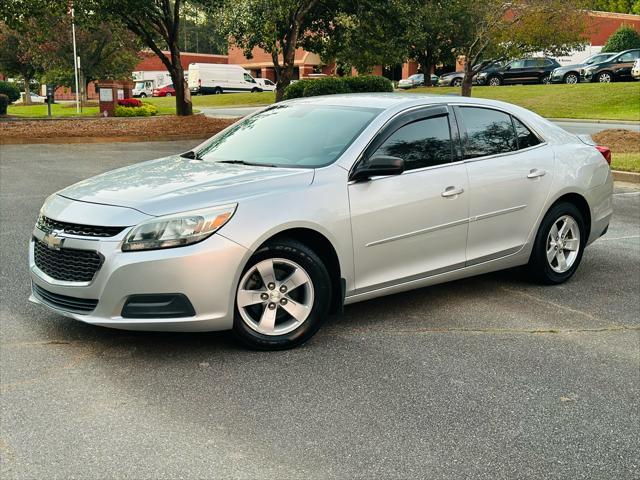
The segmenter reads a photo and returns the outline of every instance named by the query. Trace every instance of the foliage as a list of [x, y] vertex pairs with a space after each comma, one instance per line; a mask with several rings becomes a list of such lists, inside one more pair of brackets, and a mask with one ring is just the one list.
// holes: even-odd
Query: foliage
[[636, 48], [640, 48], [640, 33], [631, 27], [630, 26], [622, 25], [619, 29], [614, 32], [608, 39], [601, 52], [619, 52], [630, 49]]
[[135, 98], [126, 98], [124, 99], [118, 100], [118, 105], [126, 107], [141, 107], [143, 102]]
[[389, 92], [393, 91], [393, 85], [388, 79], [378, 76], [358, 76], [356, 77], [329, 77], [314, 79], [302, 80], [290, 85], [285, 91], [284, 95], [284, 99], [290, 99], [302, 97], [310, 97], [314, 96], [347, 93], [382, 92]]
[[590, 8], [601, 11], [634, 14], [640, 14], [640, 0], [592, 0], [591, 3]]
[[16, 85], [10, 82], [4, 81], [0, 81], [0, 94], [5, 95], [8, 99], [9, 103], [12, 103], [20, 99], [20, 92], [16, 86]]
[[[7, 23], [0, 21], [0, 71], [9, 76], [23, 80], [25, 92], [29, 92], [31, 82], [42, 69], [36, 60], [39, 47], [40, 34], [36, 29], [36, 21], [32, 18], [24, 21], [28, 28], [24, 30], [17, 30], [9, 27]], [[30, 104], [30, 98], [28, 95], [25, 102]]]
[[115, 113], [116, 117], [123, 117], [154, 116], [159, 112], [156, 106], [146, 102], [140, 102], [142, 106], [129, 106], [117, 105], [115, 109]]
[[581, 0], [515, 0], [508, 2], [501, 0], [450, 0], [460, 13], [456, 24], [461, 34], [456, 44], [455, 53], [465, 58], [465, 74], [462, 87], [462, 95], [470, 96], [473, 76], [487, 64], [488, 59], [512, 58], [542, 51], [548, 54], [557, 55], [565, 54], [574, 49], [582, 47], [584, 43], [585, 17], [579, 7], [583, 5]]
[[9, 98], [4, 94], [0, 93], [0, 115], [6, 115], [9, 102]]

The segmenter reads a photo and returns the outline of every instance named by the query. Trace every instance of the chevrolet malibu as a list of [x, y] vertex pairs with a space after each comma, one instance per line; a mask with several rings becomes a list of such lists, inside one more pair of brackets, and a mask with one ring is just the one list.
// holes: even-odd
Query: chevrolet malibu
[[207, 331], [233, 329], [239, 339], [252, 348], [275, 349], [294, 347], [311, 338], [330, 314], [354, 302], [525, 264], [533, 279], [546, 284], [559, 284], [573, 277], [586, 247], [606, 232], [612, 215], [612, 178], [609, 166], [610, 151], [564, 131], [528, 110], [505, 103], [478, 99], [392, 94], [360, 94], [307, 98], [276, 104], [240, 121], [189, 152], [122, 168], [83, 181], [51, 195], [43, 205], [30, 244], [31, 300], [61, 314], [90, 324], [125, 329], [176, 331]]

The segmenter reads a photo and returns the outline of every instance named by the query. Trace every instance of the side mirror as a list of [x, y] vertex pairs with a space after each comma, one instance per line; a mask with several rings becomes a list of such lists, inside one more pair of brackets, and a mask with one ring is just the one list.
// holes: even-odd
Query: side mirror
[[373, 177], [378, 176], [390, 176], [399, 175], [403, 173], [405, 169], [405, 163], [402, 158], [384, 155], [375, 155], [360, 164], [351, 176], [351, 180], [358, 182], [368, 180]]
[[510, 70], [512, 68], [511, 65], [508, 65], [504, 67], [506, 71], [507, 70]]

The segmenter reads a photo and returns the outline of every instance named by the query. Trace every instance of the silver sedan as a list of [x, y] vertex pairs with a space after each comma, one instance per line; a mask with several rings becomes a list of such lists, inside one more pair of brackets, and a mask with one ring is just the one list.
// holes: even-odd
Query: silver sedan
[[358, 94], [309, 98], [276, 104], [238, 122], [189, 152], [126, 167], [82, 181], [50, 196], [42, 208], [31, 239], [29, 259], [33, 300], [65, 316], [92, 324], [125, 329], [176, 331], [233, 330], [239, 339], [252, 348], [275, 349], [294, 347], [311, 338], [328, 316], [346, 304], [525, 264], [534, 280], [553, 285], [569, 280], [578, 267], [585, 247], [606, 233], [612, 213], [612, 180], [609, 150], [566, 132], [530, 111], [505, 103], [478, 99], [392, 94]]

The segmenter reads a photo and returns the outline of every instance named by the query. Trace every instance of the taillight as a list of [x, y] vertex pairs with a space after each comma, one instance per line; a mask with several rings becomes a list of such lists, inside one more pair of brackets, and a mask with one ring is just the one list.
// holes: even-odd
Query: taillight
[[611, 149], [605, 146], [595, 146], [595, 147], [603, 156], [609, 165], [611, 164], [612, 156]]

